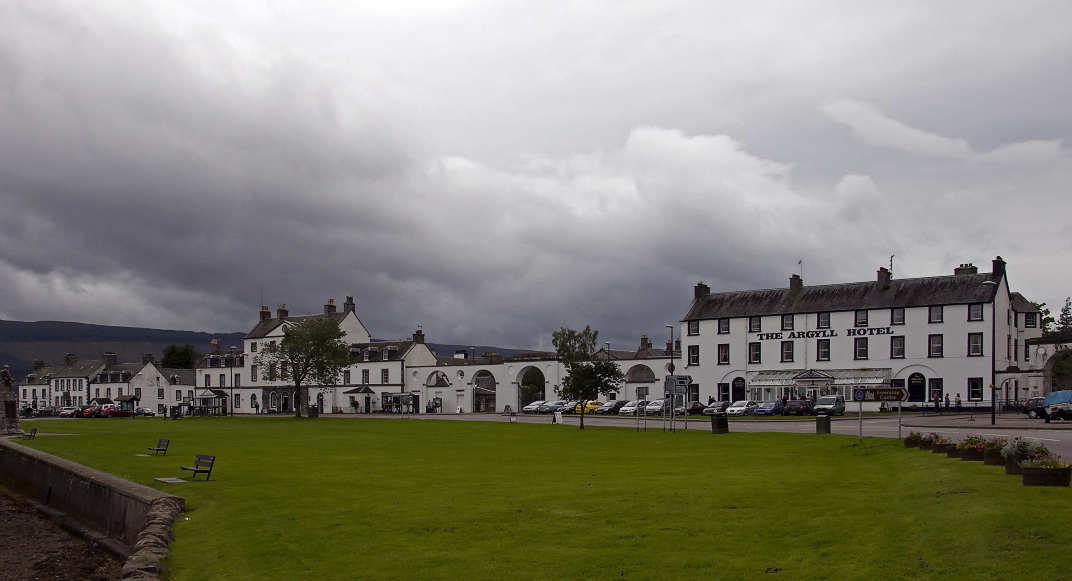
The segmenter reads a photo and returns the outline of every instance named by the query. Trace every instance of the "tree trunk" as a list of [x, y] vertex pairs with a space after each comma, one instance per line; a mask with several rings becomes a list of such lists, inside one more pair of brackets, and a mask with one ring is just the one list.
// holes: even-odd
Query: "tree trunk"
[[303, 387], [299, 382], [295, 382], [295, 394], [294, 401], [295, 413], [295, 417], [301, 417], [302, 403], [302, 393]]
[[584, 423], [584, 419], [587, 400], [582, 400], [580, 406], [581, 407], [580, 414], [580, 429], [585, 429]]

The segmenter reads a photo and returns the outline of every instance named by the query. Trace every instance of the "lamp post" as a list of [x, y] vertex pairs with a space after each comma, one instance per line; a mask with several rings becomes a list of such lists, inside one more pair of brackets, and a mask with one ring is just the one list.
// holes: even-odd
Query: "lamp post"
[[230, 412], [230, 416], [233, 417], [234, 403], [234, 376], [233, 371], [235, 359], [236, 346], [231, 346], [229, 352], [230, 352], [229, 363], [229, 371], [231, 387], [230, 392], [230, 401], [228, 405]]
[[[675, 431], [675, 418], [676, 394], [676, 382], [673, 377], [676, 370], [674, 363], [674, 334], [673, 325], [666, 325], [670, 332], [670, 342], [668, 346], [670, 357], [670, 364], [668, 368], [672, 385], [670, 413], [671, 421], [671, 431]], [[666, 413], [664, 409], [664, 418]]]

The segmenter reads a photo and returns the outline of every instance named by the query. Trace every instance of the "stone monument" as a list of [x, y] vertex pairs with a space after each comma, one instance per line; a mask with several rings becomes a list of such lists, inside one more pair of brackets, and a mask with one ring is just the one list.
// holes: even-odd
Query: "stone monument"
[[9, 370], [9, 366], [5, 365], [2, 371], [0, 371], [0, 381], [2, 381], [2, 385], [0, 385], [0, 435], [20, 435], [24, 433], [19, 426], [19, 415], [17, 407], [17, 398], [14, 390], [13, 381]]

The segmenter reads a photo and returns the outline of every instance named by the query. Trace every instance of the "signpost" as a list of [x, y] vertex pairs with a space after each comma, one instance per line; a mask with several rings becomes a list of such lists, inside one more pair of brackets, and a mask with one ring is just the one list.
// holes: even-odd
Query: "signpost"
[[859, 408], [859, 441], [862, 441], [863, 428], [862, 419], [862, 403], [866, 401], [891, 402], [898, 402], [898, 438], [901, 438], [901, 402], [907, 401], [908, 397], [908, 392], [906, 388], [874, 388], [854, 387], [852, 390], [852, 396], [853, 400], [858, 402]]

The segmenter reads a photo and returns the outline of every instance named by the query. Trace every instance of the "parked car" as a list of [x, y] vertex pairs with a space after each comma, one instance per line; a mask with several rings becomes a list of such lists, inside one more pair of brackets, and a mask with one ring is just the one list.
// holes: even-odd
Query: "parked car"
[[38, 409], [36, 415], [39, 417], [50, 417], [56, 415], [56, 409], [50, 406], [46, 406]]
[[[589, 401], [584, 403], [584, 413], [591, 414], [604, 405], [604, 402], [600, 401]], [[576, 405], [573, 411], [576, 413], [581, 413], [581, 404], [579, 401]]]
[[572, 414], [580, 403], [580, 400], [571, 400], [566, 402], [566, 403], [559, 411], [565, 414]]
[[102, 408], [101, 413], [101, 417], [129, 417], [135, 415], [134, 410], [127, 410], [121, 409], [118, 405], [110, 404], [105, 404]]
[[595, 411], [596, 414], [617, 415], [621, 408], [630, 402], [624, 400], [614, 400], [606, 403]]
[[659, 399], [661, 400], [652, 400], [645, 406], [644, 413], [646, 415], [662, 415], [667, 411], [668, 407], [666, 404], [665, 400]]
[[1021, 407], [1021, 413], [1028, 415], [1028, 417], [1033, 419], [1046, 417], [1046, 413], [1044, 403], [1045, 397], [1033, 397], [1024, 402]]
[[69, 418], [73, 418], [77, 410], [77, 407], [61, 407], [58, 416], [60, 417]]
[[539, 412], [539, 407], [548, 402], [545, 400], [538, 400], [526, 405], [522, 408], [522, 412], [530, 414]]
[[142, 407], [135, 409], [136, 415], [143, 416], [154, 417], [156, 414], [156, 412], [148, 408]]
[[725, 413], [730, 404], [728, 401], [716, 401], [707, 405], [702, 412], [705, 415], [712, 415]]
[[727, 415], [738, 416], [755, 415], [755, 411], [758, 406], [757, 402], [749, 400], [741, 400], [732, 403], [726, 410]]
[[706, 407], [706, 405], [698, 401], [692, 401], [686, 406], [678, 406], [674, 409], [676, 414], [685, 415], [686, 411], [690, 415], [701, 415]]
[[845, 401], [842, 395], [826, 395], [819, 398], [813, 408], [814, 415], [844, 415], [845, 409]]
[[639, 413], [641, 414], [650, 401], [646, 400], [634, 400], [626, 403], [619, 411], [619, 415], [636, 415]]
[[556, 400], [552, 401], [546, 402], [538, 407], [538, 413], [552, 413], [556, 411], [560, 411], [562, 407], [568, 403], [564, 400]]
[[755, 413], [757, 416], [762, 415], [768, 415], [772, 416], [777, 415], [784, 415], [784, 406], [780, 400], [770, 400], [760, 403], [756, 408]]
[[789, 400], [786, 405], [784, 413], [787, 415], [811, 415], [812, 411], [812, 408], [810, 400], [803, 399], [805, 400]]

